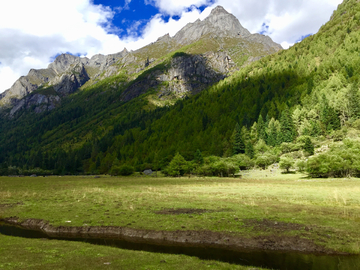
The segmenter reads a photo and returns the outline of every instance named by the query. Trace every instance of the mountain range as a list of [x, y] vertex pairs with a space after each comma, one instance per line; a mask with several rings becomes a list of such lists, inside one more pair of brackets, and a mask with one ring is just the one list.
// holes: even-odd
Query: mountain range
[[[125, 49], [117, 54], [105, 55], [98, 54], [88, 59], [66, 54], [59, 55], [46, 69], [35, 70], [31, 69], [28, 75], [20, 78], [0, 97], [0, 105], [4, 108], [11, 108], [9, 113], [11, 117], [22, 109], [28, 109], [32, 107], [34, 111], [39, 113], [44, 111], [53, 109], [60, 104], [62, 98], [75, 92], [81, 87], [92, 85], [103, 79], [122, 73], [126, 74], [128, 82], [134, 80], [145, 70], [164, 62], [166, 54], [171, 53], [187, 45], [198, 43], [196, 56], [188, 57], [182, 56], [175, 61], [171, 61], [166, 68], [170, 76], [158, 71], [151, 74], [151, 79], [131, 87], [125, 90], [123, 100], [129, 100], [148, 90], [148, 86], [153, 87], [161, 82], [168, 82], [178, 78], [185, 81], [176, 86], [163, 87], [163, 93], [178, 93], [182, 95], [187, 92], [198, 92], [210, 85], [222, 79], [235, 68], [237, 63], [246, 60], [250, 61], [282, 49], [280, 45], [273, 42], [269, 37], [258, 34], [250, 34], [233, 15], [228, 13], [223, 7], [217, 6], [207, 18], [187, 25], [172, 38], [168, 35], [161, 37], [156, 42], [134, 52], [130, 52]], [[46, 96], [40, 90], [45, 88], [48, 90]]]
[[[96, 55], [89, 59], [65, 54], [59, 56], [46, 69], [30, 71], [28, 75], [21, 78], [0, 97], [0, 161], [2, 174], [19, 174], [28, 172], [65, 174], [94, 173], [117, 173], [119, 168], [132, 168], [137, 171], [148, 169], [167, 171], [169, 163], [180, 155], [188, 164], [181, 170], [208, 175], [226, 175], [235, 168], [264, 167], [287, 158], [304, 163], [308, 160], [325, 159], [322, 154], [345, 148], [344, 153], [350, 153], [349, 147], [360, 138], [360, 53], [359, 49], [360, 31], [360, 4], [355, 0], [345, 0], [316, 34], [308, 37], [286, 50], [266, 36], [249, 33], [236, 18], [221, 7], [215, 8], [207, 18], [187, 25], [174, 36], [165, 35], [155, 42], [135, 51], [124, 50], [118, 54], [108, 55]], [[319, 169], [321, 176], [330, 175]]]

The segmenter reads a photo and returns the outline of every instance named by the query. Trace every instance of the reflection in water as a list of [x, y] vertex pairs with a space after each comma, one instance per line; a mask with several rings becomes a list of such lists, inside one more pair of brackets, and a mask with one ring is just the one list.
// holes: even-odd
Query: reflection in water
[[[216, 248], [158, 245], [143, 243], [138, 243], [121, 240], [111, 239], [105, 239], [65, 238], [50, 238], [52, 239], [62, 240], [81, 241], [100, 245], [115, 246], [124, 249], [149, 251], [152, 252], [176, 254], [183, 254], [192, 256], [196, 256], [202, 259], [206, 259], [217, 260], [236, 264], [247, 265], [272, 269], [291, 270], [349, 270], [360, 269], [360, 256], [326, 255], [303, 254], [294, 252], [286, 252], [242, 250], [243, 251], [228, 250]], [[24, 229], [18, 227], [0, 223], [0, 233], [5, 235], [29, 238], [49, 238], [46, 233], [43, 232]]]

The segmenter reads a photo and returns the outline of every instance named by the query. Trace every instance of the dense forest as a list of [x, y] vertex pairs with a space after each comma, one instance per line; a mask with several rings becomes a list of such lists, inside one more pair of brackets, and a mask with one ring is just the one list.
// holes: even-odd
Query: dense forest
[[318, 177], [360, 175], [360, 90], [359, 78], [360, 70], [360, 4], [355, 0], [345, 0], [334, 13], [328, 23], [322, 26], [318, 33], [308, 37], [290, 48], [268, 56], [242, 68], [235, 73], [198, 94], [179, 99], [175, 104], [156, 107], [149, 103], [148, 96], [155, 93], [150, 91], [128, 102], [120, 101], [120, 95], [126, 89], [124, 85], [114, 89], [111, 82], [124, 82], [124, 75], [114, 76], [67, 97], [61, 106], [53, 111], [40, 114], [25, 112], [13, 119], [2, 117], [0, 125], [0, 171], [2, 175], [15, 174], [129, 174], [147, 169], [162, 170], [166, 175], [176, 176], [188, 173], [225, 176], [234, 174], [240, 169], [255, 167], [265, 168], [277, 161], [284, 170], [295, 168], [301, 171], [306, 170], [311, 176]]

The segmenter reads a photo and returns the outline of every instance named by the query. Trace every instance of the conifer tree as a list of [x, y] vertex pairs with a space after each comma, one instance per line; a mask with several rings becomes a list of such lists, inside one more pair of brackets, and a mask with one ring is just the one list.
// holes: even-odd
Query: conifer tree
[[242, 138], [241, 131], [239, 124], [237, 123], [234, 130], [232, 137], [233, 152], [233, 156], [234, 155], [242, 153], [245, 153], [245, 146], [244, 142]]
[[261, 114], [260, 114], [258, 119], [257, 126], [258, 136], [258, 140], [261, 139], [265, 141], [266, 141], [266, 128], [265, 123], [263, 119]]
[[280, 128], [279, 141], [280, 143], [285, 142], [291, 142], [295, 139], [296, 135], [296, 130], [293, 121], [292, 117], [288, 109], [286, 109], [282, 112], [280, 120]]
[[356, 118], [360, 117], [360, 94], [357, 86], [353, 84], [348, 91], [347, 96], [349, 104], [349, 109], [350, 117]]
[[321, 122], [325, 125], [327, 131], [332, 130], [336, 130], [340, 128], [340, 120], [335, 111], [328, 103], [328, 101], [324, 93], [322, 96], [321, 102], [320, 117]]
[[197, 162], [195, 163], [199, 165], [203, 164], [204, 160], [201, 152], [199, 149], [197, 149], [194, 155], [194, 161]]
[[252, 143], [250, 142], [252, 141], [248, 141], [245, 146], [245, 154], [252, 159], [253, 157], [254, 159], [255, 153], [254, 148]]
[[314, 146], [309, 137], [308, 137], [305, 139], [304, 150], [307, 152], [311, 155], [314, 155]]
[[171, 161], [168, 166], [166, 170], [167, 174], [171, 176], [179, 176], [183, 175], [186, 171], [187, 167], [187, 163], [183, 156], [178, 153], [177, 153]]

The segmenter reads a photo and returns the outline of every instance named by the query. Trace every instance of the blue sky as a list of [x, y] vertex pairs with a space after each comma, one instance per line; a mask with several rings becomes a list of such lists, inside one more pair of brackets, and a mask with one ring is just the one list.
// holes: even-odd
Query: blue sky
[[310, 34], [315, 34], [321, 26], [328, 21], [333, 11], [342, 0], [234, 0], [108, 0], [13, 0], [0, 2], [0, 93], [9, 88], [19, 77], [27, 74], [31, 68], [46, 68], [56, 55], [67, 52], [72, 54], [90, 57], [97, 53], [108, 54], [122, 51], [125, 47], [129, 50], [135, 50], [157, 40], [157, 38], [168, 33], [172, 36], [188, 23], [193, 22], [198, 19], [203, 19], [210, 14], [211, 10], [218, 5], [222, 5], [227, 11], [235, 15], [244, 27], [252, 33], [261, 33], [269, 36], [276, 42], [286, 48]]

